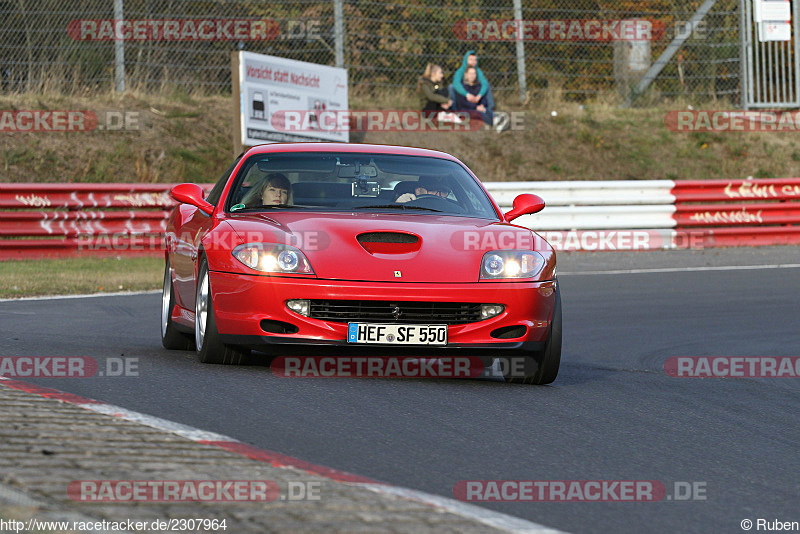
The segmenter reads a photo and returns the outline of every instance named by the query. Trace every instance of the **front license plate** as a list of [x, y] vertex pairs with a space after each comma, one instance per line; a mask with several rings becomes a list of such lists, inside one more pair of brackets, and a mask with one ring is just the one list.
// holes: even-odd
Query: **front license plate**
[[428, 345], [447, 345], [447, 325], [408, 325], [361, 323], [348, 323], [348, 334], [347, 341], [351, 343], [374, 344]]

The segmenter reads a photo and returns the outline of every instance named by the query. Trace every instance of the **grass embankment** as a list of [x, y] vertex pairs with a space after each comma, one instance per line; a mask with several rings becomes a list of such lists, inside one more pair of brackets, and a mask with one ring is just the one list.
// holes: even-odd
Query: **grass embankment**
[[[451, 152], [470, 166], [482, 180], [649, 179], [691, 179], [800, 176], [800, 135], [789, 133], [673, 133], [664, 126], [664, 116], [670, 110], [687, 109], [688, 102], [657, 103], [645, 108], [627, 109], [601, 102], [579, 104], [563, 102], [556, 94], [543, 94], [524, 106], [500, 106], [504, 109], [525, 110], [525, 131], [489, 132], [367, 132], [363, 142], [418, 146]], [[167, 95], [146, 95], [133, 92], [122, 95], [78, 96], [48, 95], [0, 95], [0, 109], [86, 109], [96, 111], [138, 111], [140, 130], [132, 132], [44, 133], [3, 133], [0, 137], [0, 181], [153, 182], [214, 181], [232, 159], [231, 104], [230, 96], [195, 96], [182, 93]], [[353, 95], [350, 102], [352, 109], [414, 109], [418, 103], [412, 94], [399, 92], [375, 98]], [[715, 102], [694, 108], [731, 109], [731, 104]]]
[[101, 258], [84, 257], [76, 258], [11, 261], [0, 262], [0, 298], [15, 298], [28, 296], [78, 294], [159, 289], [163, 283], [164, 263], [163, 257]]

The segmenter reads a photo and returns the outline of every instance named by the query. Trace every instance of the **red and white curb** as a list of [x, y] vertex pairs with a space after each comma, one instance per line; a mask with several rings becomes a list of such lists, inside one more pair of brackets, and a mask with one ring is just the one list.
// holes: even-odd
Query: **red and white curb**
[[263, 462], [277, 468], [293, 468], [340, 483], [362, 488], [386, 496], [397, 497], [429, 506], [441, 511], [456, 515], [502, 531], [519, 533], [556, 534], [561, 531], [519, 518], [485, 509], [471, 504], [411, 489], [389, 485], [358, 475], [314, 464], [275, 452], [257, 448], [227, 436], [130, 410], [114, 405], [49, 388], [0, 376], [0, 384], [6, 387], [74, 405], [90, 411], [119, 418], [170, 433], [204, 445], [214, 446], [259, 462]]

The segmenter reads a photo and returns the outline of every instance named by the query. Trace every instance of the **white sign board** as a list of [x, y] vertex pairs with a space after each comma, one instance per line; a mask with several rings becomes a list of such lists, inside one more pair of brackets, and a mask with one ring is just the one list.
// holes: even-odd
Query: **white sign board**
[[754, 18], [755, 22], [770, 21], [787, 22], [791, 20], [791, 4], [789, 0], [754, 0]]
[[333, 67], [248, 52], [239, 51], [239, 107], [242, 144], [248, 146], [276, 142], [319, 141], [349, 142], [349, 130], [323, 131], [310, 128], [289, 131], [279, 123], [288, 111], [302, 112], [343, 111], [348, 110], [348, 85], [347, 70]]
[[765, 21], [760, 23], [760, 30], [759, 34], [761, 42], [772, 41], [791, 41], [791, 23], [787, 22], [771, 22]]

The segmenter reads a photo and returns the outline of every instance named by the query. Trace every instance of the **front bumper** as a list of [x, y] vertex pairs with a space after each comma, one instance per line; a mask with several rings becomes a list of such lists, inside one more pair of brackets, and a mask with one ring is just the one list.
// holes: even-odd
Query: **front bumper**
[[[292, 299], [391, 300], [449, 302], [467, 302], [503, 304], [505, 311], [496, 317], [476, 322], [448, 326], [448, 348], [539, 350], [547, 337], [555, 303], [555, 281], [533, 282], [483, 282], [466, 284], [361, 282], [273, 276], [258, 276], [211, 271], [210, 279], [216, 323], [223, 341], [232, 344], [256, 346], [277, 344], [286, 345], [342, 345], [355, 348], [346, 342], [347, 323], [331, 322], [303, 316], [288, 309], [285, 302]], [[265, 332], [261, 327], [261, 320], [281, 321], [296, 326], [297, 332], [290, 334], [277, 334]], [[526, 326], [526, 333], [521, 337], [500, 339], [491, 335], [496, 329], [510, 326]], [[433, 351], [442, 349], [429, 347]]]

